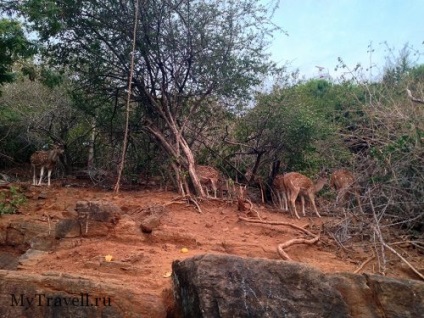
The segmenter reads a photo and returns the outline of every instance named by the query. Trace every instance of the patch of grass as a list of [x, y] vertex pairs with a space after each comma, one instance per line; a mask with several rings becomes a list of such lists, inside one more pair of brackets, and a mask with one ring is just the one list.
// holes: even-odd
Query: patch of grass
[[11, 186], [9, 190], [0, 192], [0, 215], [7, 214], [15, 214], [19, 206], [23, 205], [26, 201], [26, 199], [23, 193], [21, 193], [19, 188], [12, 186]]

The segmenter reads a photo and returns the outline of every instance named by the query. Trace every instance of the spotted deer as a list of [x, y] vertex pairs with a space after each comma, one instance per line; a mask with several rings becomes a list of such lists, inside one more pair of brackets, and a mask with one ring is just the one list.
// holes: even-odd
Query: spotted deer
[[278, 204], [280, 209], [287, 211], [288, 210], [288, 206], [285, 188], [284, 187], [284, 175], [281, 174], [276, 176], [275, 177], [273, 181], [273, 187], [276, 198], [276, 200]]
[[197, 165], [196, 168], [196, 172], [199, 178], [200, 183], [204, 186], [205, 186], [208, 197], [209, 195], [207, 186], [210, 184], [214, 193], [214, 198], [217, 198], [218, 183], [220, 179], [220, 174], [218, 170], [213, 167], [204, 165]]
[[[33, 185], [41, 185], [44, 173], [44, 169], [46, 168], [48, 172], [47, 174], [48, 180], [48, 186], [50, 186], [50, 180], [52, 171], [56, 164], [58, 158], [60, 154], [63, 154], [64, 150], [63, 145], [59, 145], [55, 144], [51, 150], [45, 151], [37, 151], [31, 155], [30, 159], [31, 165], [33, 169]], [[40, 178], [38, 184], [36, 182], [36, 167], [40, 168]]]
[[330, 186], [336, 190], [337, 194], [336, 201], [336, 205], [342, 204], [340, 205], [344, 206], [347, 202], [347, 200], [350, 194], [354, 194], [356, 198], [361, 214], [363, 211], [360, 200], [359, 193], [357, 189], [356, 179], [352, 172], [346, 169], [338, 169], [333, 172], [330, 179]]
[[295, 201], [300, 194], [302, 205], [302, 213], [305, 217], [305, 197], [308, 197], [312, 205], [317, 216], [321, 217], [317, 209], [315, 202], [315, 193], [319, 192], [327, 182], [327, 176], [321, 176], [314, 184], [311, 179], [299, 173], [295, 172], [291, 172], [286, 174], [281, 177], [277, 176], [274, 181], [274, 186], [276, 185], [279, 190], [281, 198], [286, 201], [286, 205], [292, 214], [293, 210], [295, 215], [298, 219], [300, 218], [297, 212]]

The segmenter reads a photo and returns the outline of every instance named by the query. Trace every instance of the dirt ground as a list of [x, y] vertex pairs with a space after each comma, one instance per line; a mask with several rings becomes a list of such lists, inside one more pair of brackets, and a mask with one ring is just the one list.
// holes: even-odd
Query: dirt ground
[[[178, 197], [177, 193], [154, 189], [122, 190], [117, 194], [110, 190], [96, 188], [84, 182], [77, 183], [73, 180], [54, 180], [52, 186], [32, 186], [29, 181], [20, 184], [28, 201], [19, 208], [19, 214], [0, 216], [0, 225], [15, 222], [28, 222], [47, 225], [53, 230], [55, 223], [74, 212], [77, 201], [84, 200], [92, 200], [113, 203], [122, 209], [122, 217], [113, 230], [101, 237], [81, 237], [61, 239], [52, 250], [19, 265], [17, 269], [34, 273], [61, 272], [99, 280], [114, 280], [122, 282], [136, 290], [145, 291], [158, 295], [171, 287], [170, 275], [172, 262], [205, 253], [218, 253], [260, 258], [281, 259], [277, 251], [277, 245], [296, 238], [311, 239], [300, 231], [287, 225], [255, 224], [240, 220], [239, 216], [246, 216], [237, 210], [237, 203], [213, 199], [199, 201], [202, 213], [197, 210], [194, 205], [181, 200], [170, 203]], [[326, 217], [318, 218], [308, 208], [307, 215], [299, 220], [291, 218], [288, 213], [278, 212], [273, 206], [254, 204], [254, 208], [264, 221], [287, 222], [321, 235], [317, 243], [311, 245], [299, 244], [284, 249], [294, 261], [304, 263], [327, 273], [342, 272], [355, 272], [367, 261], [359, 272], [378, 273], [378, 258], [368, 261], [373, 254], [373, 249], [370, 243], [359, 242], [343, 246], [339, 244], [323, 230], [330, 225], [338, 224], [342, 218]], [[149, 234], [142, 233], [138, 225], [139, 211], [145, 207], [166, 205], [166, 211], [160, 220], [160, 225]], [[396, 256], [387, 251], [386, 275], [392, 277], [420, 279]], [[424, 262], [421, 251], [408, 244], [399, 244], [396, 248], [415, 268], [423, 270]], [[105, 255], [113, 256], [112, 262], [105, 262]], [[10, 247], [0, 247], [0, 251], [11, 251]]]

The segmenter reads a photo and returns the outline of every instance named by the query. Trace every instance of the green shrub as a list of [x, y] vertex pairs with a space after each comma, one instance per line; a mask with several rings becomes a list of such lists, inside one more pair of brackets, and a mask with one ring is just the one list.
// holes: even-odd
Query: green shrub
[[0, 192], [0, 215], [7, 214], [15, 214], [19, 206], [23, 205], [26, 201], [26, 199], [24, 195], [20, 192], [19, 188], [11, 186], [8, 192]]

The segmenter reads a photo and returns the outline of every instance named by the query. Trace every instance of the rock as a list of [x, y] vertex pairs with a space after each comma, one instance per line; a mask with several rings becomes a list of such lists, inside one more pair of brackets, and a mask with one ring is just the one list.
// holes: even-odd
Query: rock
[[[44, 224], [27, 221], [21, 222], [12, 222], [6, 225], [0, 227], [0, 232], [2, 232], [6, 235], [0, 235], [0, 245], [5, 245], [12, 246], [25, 252], [29, 246], [33, 243], [34, 238], [38, 236], [41, 233], [49, 233], [49, 228], [48, 224]], [[47, 238], [48, 234], [46, 234]]]
[[56, 224], [55, 237], [58, 238], [85, 236], [107, 236], [119, 221], [121, 214], [121, 209], [112, 203], [100, 201], [80, 201], [76, 203], [77, 219], [67, 219], [61, 220]]
[[86, 317], [90, 318], [111, 317], [126, 317], [130, 318], [143, 317], [167, 317], [167, 309], [164, 304], [161, 295], [133, 290], [118, 282], [94, 279], [95, 281], [81, 277], [58, 273], [34, 274], [24, 272], [0, 270], [0, 317]]
[[58, 242], [57, 241], [53, 235], [45, 234], [40, 234], [33, 237], [30, 241], [30, 247], [37, 250], [44, 251], [48, 251], [52, 250], [56, 246]]
[[[172, 266], [173, 272], [173, 280], [177, 301], [181, 308], [184, 317], [349, 317], [348, 309], [340, 294], [324, 281], [324, 274], [307, 267], [295, 264], [261, 259], [248, 259], [232, 256], [204, 255], [181, 261], [174, 261]], [[315, 285], [311, 282], [320, 282]]]
[[329, 283], [341, 293], [345, 301], [349, 306], [352, 317], [401, 317], [405, 318], [410, 317], [420, 317], [424, 311], [424, 283], [413, 280], [403, 280], [390, 278], [378, 275], [372, 275], [368, 274], [358, 275], [347, 273], [328, 275]]
[[76, 210], [80, 219], [87, 218], [92, 221], [115, 224], [119, 221], [121, 213], [121, 209], [119, 207], [112, 203], [101, 201], [78, 201], [76, 204]]
[[48, 252], [34, 249], [30, 248], [32, 249], [28, 249], [25, 253], [20, 256], [18, 260], [19, 264], [19, 269], [21, 270], [25, 268], [27, 266], [32, 266], [38, 263]]
[[143, 233], [147, 233], [148, 234], [152, 233], [153, 229], [157, 228], [160, 224], [160, 220], [161, 216], [159, 215], [153, 214], [155, 215], [151, 215], [143, 219], [140, 224], [140, 228]]
[[200, 255], [181, 261], [174, 261], [172, 266], [174, 291], [176, 296], [177, 308], [183, 317], [379, 317], [419, 317], [424, 310], [424, 284], [416, 281], [396, 280], [375, 275], [333, 274], [324, 274], [310, 267], [299, 263], [221, 255]]
[[62, 219], [64, 220], [60, 220], [56, 223], [55, 232], [55, 236], [57, 239], [66, 238], [72, 238], [81, 236], [81, 226], [79, 220], [75, 219]]

